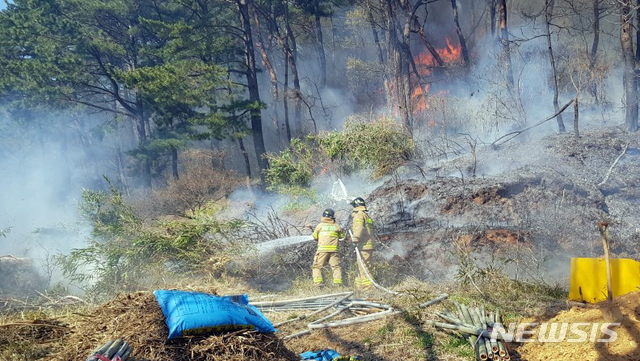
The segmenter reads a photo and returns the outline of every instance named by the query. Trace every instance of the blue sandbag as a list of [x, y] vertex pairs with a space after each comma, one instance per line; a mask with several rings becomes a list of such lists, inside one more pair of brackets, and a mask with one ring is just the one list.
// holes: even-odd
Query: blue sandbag
[[271, 322], [254, 306], [249, 305], [248, 295], [219, 296], [198, 292], [162, 290], [155, 290], [154, 294], [164, 314], [166, 324], [169, 330], [169, 339], [184, 336], [201, 335], [224, 331], [231, 331], [243, 329], [255, 330], [262, 333], [272, 333], [276, 331]]
[[300, 354], [301, 360], [324, 361], [331, 361], [340, 356], [340, 355], [337, 351], [330, 349], [323, 349], [325, 350], [309, 351]]

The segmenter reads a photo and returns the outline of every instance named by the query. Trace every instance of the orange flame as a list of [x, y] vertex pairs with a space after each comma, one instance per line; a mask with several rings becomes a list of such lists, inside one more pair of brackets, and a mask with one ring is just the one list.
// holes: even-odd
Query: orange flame
[[[459, 43], [453, 45], [448, 37], [446, 39], [446, 46], [443, 48], [435, 49], [437, 53], [446, 66], [460, 62], [461, 58], [461, 48]], [[426, 51], [414, 56], [414, 60], [419, 74], [424, 78], [432, 74], [432, 68], [438, 67], [439, 65], [431, 53]], [[425, 111], [429, 109], [429, 106], [423, 93], [423, 88], [420, 84], [419, 79], [416, 77], [413, 82], [414, 86], [411, 97], [413, 104], [413, 109], [417, 112]], [[424, 90], [429, 92], [430, 88], [429, 84], [424, 84]]]

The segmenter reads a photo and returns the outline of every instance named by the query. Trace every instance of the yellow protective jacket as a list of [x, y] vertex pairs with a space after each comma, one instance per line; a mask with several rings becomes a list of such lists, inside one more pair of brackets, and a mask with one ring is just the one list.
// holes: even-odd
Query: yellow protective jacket
[[318, 252], [338, 252], [338, 244], [339, 240], [345, 237], [344, 231], [339, 224], [335, 223], [334, 219], [327, 217], [323, 217], [321, 223], [317, 225], [313, 233], [313, 238], [318, 241]]
[[373, 242], [374, 234], [373, 222], [367, 213], [367, 210], [365, 206], [360, 206], [353, 208], [352, 215], [353, 222], [352, 227], [353, 238], [352, 240], [354, 243], [358, 243], [358, 248], [362, 250], [374, 250]]

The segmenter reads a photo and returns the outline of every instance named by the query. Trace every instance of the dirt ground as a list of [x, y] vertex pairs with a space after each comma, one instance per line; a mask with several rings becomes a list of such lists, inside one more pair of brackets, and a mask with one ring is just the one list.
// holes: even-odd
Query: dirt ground
[[[580, 322], [591, 323], [620, 322], [620, 326], [609, 328], [617, 333], [617, 338], [612, 342], [590, 342], [591, 336], [584, 342], [577, 343], [573, 342], [543, 343], [537, 342], [525, 343], [517, 349], [523, 360], [531, 361], [554, 360], [560, 361], [567, 360], [616, 361], [625, 361], [640, 360], [640, 293], [634, 293], [619, 297], [615, 301], [613, 314], [622, 315], [617, 321], [607, 317], [608, 313], [604, 303], [599, 304], [594, 308], [575, 307], [557, 313], [551, 310], [548, 315], [535, 319], [529, 319], [524, 322], [542, 322], [576, 323]], [[608, 339], [609, 337], [601, 332], [597, 332], [596, 339]], [[579, 327], [590, 335], [591, 325]], [[567, 339], [574, 339], [578, 337], [568, 332]]]

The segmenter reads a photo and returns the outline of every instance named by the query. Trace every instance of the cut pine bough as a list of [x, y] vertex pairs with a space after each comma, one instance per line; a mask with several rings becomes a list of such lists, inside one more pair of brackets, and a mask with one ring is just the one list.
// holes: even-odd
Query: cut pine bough
[[[347, 295], [339, 302], [334, 302], [327, 307], [323, 307], [322, 312], [336, 306], [337, 310], [328, 315], [307, 324], [307, 329], [284, 337], [285, 340], [309, 334], [315, 329], [322, 329], [339, 327], [374, 321], [387, 317], [399, 314], [404, 311], [396, 309], [389, 305], [362, 300], [350, 300], [351, 295]], [[365, 315], [353, 317], [327, 322], [337, 316], [346, 311], [357, 309], [359, 310], [366, 309], [376, 312]], [[416, 307], [425, 308], [443, 301], [448, 298], [448, 294], [443, 294], [437, 298], [427, 302], [418, 305]], [[309, 315], [296, 318], [298, 319], [304, 319], [312, 315], [315, 315], [321, 312], [316, 311]]]
[[510, 360], [510, 355], [501, 334], [494, 331], [494, 326], [501, 327], [502, 321], [499, 311], [487, 313], [483, 307], [468, 307], [465, 305], [454, 302], [456, 309], [455, 313], [444, 312], [436, 314], [447, 323], [428, 321], [424, 323], [452, 332], [456, 332], [463, 335], [475, 351], [476, 359], [483, 361], [489, 359], [496, 361], [505, 361]]

